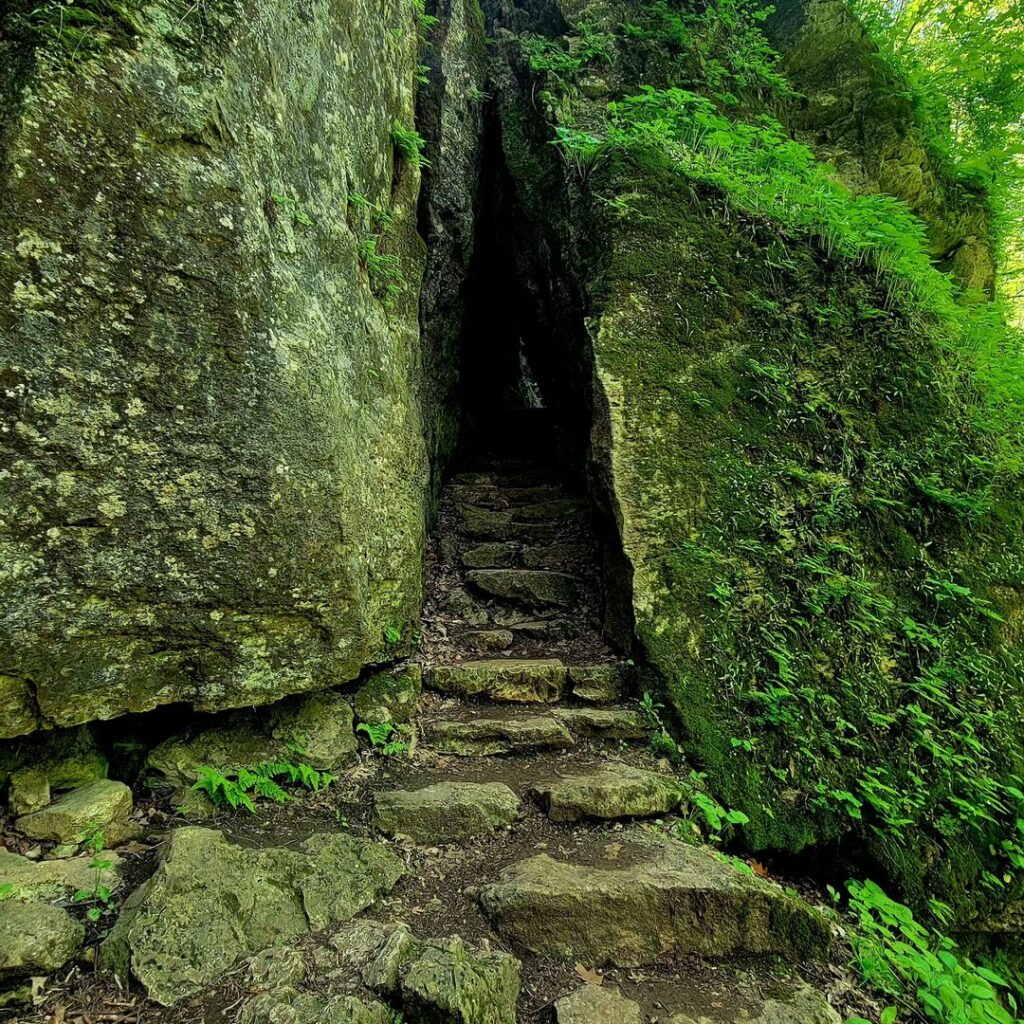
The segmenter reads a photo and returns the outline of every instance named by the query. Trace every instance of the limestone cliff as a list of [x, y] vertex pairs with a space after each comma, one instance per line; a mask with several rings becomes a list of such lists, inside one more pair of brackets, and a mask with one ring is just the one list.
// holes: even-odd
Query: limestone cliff
[[3, 107], [8, 109], [0, 149], [0, 344], [3, 385], [0, 680], [4, 735], [30, 732], [40, 721], [67, 725], [184, 700], [206, 709], [254, 704], [353, 678], [363, 666], [409, 649], [420, 602], [427, 469], [419, 391], [418, 292], [426, 254], [416, 229], [419, 161], [395, 145], [395, 125], [412, 130], [419, 41], [414, 6], [397, 0], [223, 0], [190, 6], [168, 0], [141, 6], [128, 17], [101, 3], [84, 36], [60, 25], [58, 9], [19, 3], [5, 9]]

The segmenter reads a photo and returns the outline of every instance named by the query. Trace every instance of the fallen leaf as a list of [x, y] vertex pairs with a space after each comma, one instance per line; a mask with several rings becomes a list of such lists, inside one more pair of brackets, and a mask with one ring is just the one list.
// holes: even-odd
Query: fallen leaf
[[598, 986], [603, 985], [603, 976], [595, 971], [586, 967], [580, 963], [576, 963], [575, 970], [577, 974], [586, 984]]
[[605, 845], [604, 849], [606, 858], [610, 860], [616, 860], [619, 856], [622, 850], [622, 843], [613, 842]]
[[759, 877], [765, 878], [769, 877], [769, 873], [766, 867], [756, 860], [750, 860], [750, 866], [754, 873]]

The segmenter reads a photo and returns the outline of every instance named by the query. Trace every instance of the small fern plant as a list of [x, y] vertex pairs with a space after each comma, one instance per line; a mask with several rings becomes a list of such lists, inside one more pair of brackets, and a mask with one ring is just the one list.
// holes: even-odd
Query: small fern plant
[[307, 764], [281, 760], [235, 769], [221, 769], [207, 765], [199, 766], [192, 789], [206, 794], [215, 807], [236, 810], [241, 807], [255, 814], [255, 799], [262, 798], [281, 804], [293, 799], [284, 785], [298, 785], [314, 792], [329, 786], [334, 777], [326, 772], [319, 771]]
[[355, 731], [366, 734], [373, 748], [385, 756], [399, 756], [408, 753], [409, 747], [407, 740], [407, 728], [397, 727], [389, 722], [376, 724], [360, 723]]
[[392, 138], [395, 146], [412, 167], [418, 169], [429, 168], [430, 164], [423, 153], [427, 141], [413, 128], [407, 127], [399, 121], [395, 120], [392, 127]]

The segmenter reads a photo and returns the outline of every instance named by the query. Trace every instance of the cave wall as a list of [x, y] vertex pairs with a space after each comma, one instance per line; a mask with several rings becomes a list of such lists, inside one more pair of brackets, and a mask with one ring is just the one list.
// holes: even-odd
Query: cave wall
[[[409, 651], [420, 607], [428, 473], [421, 396], [422, 372], [417, 310], [426, 249], [416, 229], [420, 171], [392, 143], [393, 124], [413, 125], [419, 41], [413, 4], [396, 0], [214, 0], [190, 9], [159, 0], [126, 23], [108, 19], [81, 41], [20, 30], [15, 20], [33, 9], [18, 2], [6, 8], [0, 161], [0, 467], [0, 736], [185, 702], [207, 709], [257, 704], [353, 678], [362, 667]], [[390, 298], [361, 250], [372, 235], [398, 275]]]

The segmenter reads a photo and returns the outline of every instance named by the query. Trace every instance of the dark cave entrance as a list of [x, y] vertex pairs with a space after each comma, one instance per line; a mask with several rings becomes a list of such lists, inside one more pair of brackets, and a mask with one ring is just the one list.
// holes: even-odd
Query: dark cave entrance
[[465, 314], [459, 352], [458, 402], [461, 421], [456, 463], [463, 467], [493, 459], [536, 463], [584, 487], [591, 414], [590, 369], [581, 303], [550, 240], [535, 233], [535, 218], [525, 211], [505, 159], [499, 119], [492, 109], [485, 118], [481, 180], [473, 260], [467, 282]]

